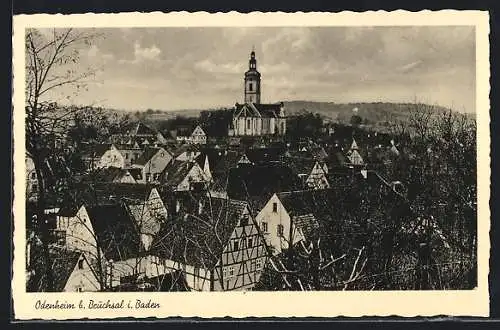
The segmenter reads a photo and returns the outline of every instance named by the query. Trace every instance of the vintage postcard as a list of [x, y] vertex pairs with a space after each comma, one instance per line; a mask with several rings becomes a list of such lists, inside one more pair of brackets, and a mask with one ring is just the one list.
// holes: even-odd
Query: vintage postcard
[[15, 319], [107, 319], [125, 317], [240, 317], [429, 316], [487, 316], [489, 312], [488, 278], [490, 241], [489, 18], [487, 11], [447, 11], [430, 12], [252, 13], [142, 13], [62, 15], [22, 15], [14, 17], [13, 48], [14, 96], [14, 252], [12, 285]]

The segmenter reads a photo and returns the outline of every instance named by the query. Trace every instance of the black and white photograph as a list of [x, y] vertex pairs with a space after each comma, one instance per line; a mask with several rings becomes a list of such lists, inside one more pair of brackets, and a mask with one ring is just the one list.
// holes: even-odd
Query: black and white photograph
[[24, 112], [24, 143], [15, 147], [24, 150], [23, 192], [24, 234], [24, 289], [26, 293], [106, 293], [135, 292], [147, 297], [155, 292], [352, 292], [361, 291], [379, 292], [474, 291], [478, 289], [478, 112], [488, 113], [489, 108], [478, 108], [477, 67], [483, 59], [478, 57], [475, 25], [412, 25], [292, 26], [174, 26], [64, 27], [60, 25], [24, 28], [23, 33], [24, 88]]

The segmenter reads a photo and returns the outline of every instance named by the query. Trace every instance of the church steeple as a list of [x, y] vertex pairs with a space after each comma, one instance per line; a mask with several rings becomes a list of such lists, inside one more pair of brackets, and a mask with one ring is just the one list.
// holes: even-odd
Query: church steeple
[[257, 70], [257, 62], [254, 49], [252, 47], [252, 51], [250, 55], [249, 64], [249, 68], [247, 72], [245, 72], [244, 83], [244, 98], [245, 102], [255, 103], [260, 104], [260, 74]]

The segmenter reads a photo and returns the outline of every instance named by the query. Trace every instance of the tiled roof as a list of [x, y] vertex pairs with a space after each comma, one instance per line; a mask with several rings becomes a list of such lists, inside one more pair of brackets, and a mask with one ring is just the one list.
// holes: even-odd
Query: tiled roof
[[155, 155], [159, 152], [160, 148], [153, 148], [147, 147], [149, 148], [146, 148], [139, 158], [134, 161], [134, 164], [140, 165], [144, 165]]
[[243, 112], [241, 111], [246, 111], [250, 117], [273, 117], [275, 118], [279, 116], [281, 105], [280, 103], [272, 104], [247, 103], [246, 103], [242, 104], [236, 104], [233, 112], [233, 116], [238, 116]]
[[302, 186], [297, 176], [294, 175], [290, 168], [279, 163], [270, 163], [272, 164], [250, 165], [231, 169], [229, 173], [227, 190], [229, 197], [242, 200], [247, 200], [249, 196], [259, 196], [264, 198], [268, 197], [277, 192], [292, 190]]
[[75, 199], [75, 203], [80, 206], [83, 202], [87, 205], [93, 205], [123, 200], [129, 202], [142, 202], [147, 199], [152, 188], [151, 186], [147, 185], [128, 183], [117, 183], [95, 182], [90, 183], [80, 183], [75, 188], [76, 194]]
[[112, 260], [117, 261], [124, 260], [138, 256], [140, 251], [141, 242], [139, 233], [134, 219], [127, 206], [122, 203], [109, 204], [87, 207], [87, 211], [98, 240], [99, 245], [103, 252], [107, 260]]
[[310, 214], [306, 214], [293, 217], [292, 220], [296, 227], [300, 229], [301, 229], [304, 234], [305, 235], [309, 237], [316, 232], [319, 227], [319, 223], [315, 217], [311, 212]]
[[281, 156], [284, 154], [284, 148], [275, 147], [273, 148], [250, 148], [245, 151], [245, 153], [251, 162], [255, 163], [272, 162], [279, 161]]
[[254, 105], [260, 113], [262, 117], [272, 117], [276, 118], [279, 117], [280, 107], [281, 109], [281, 105], [282, 104], [279, 103], [275, 104], [254, 104]]
[[100, 158], [106, 151], [110, 149], [111, 145], [110, 143], [105, 143], [107, 144], [91, 144], [85, 145], [85, 146], [81, 152], [83, 157], [89, 157]]
[[310, 214], [314, 214], [319, 210], [329, 206], [334, 200], [330, 198], [332, 197], [331, 190], [326, 189], [324, 190], [302, 190], [277, 193], [278, 197], [290, 216], [302, 216]]
[[316, 160], [311, 158], [297, 157], [287, 157], [285, 158], [284, 159], [284, 163], [291, 168], [293, 172], [297, 175], [301, 174], [305, 174], [309, 175], [317, 161]]
[[103, 168], [95, 170], [82, 178], [82, 181], [87, 182], [113, 182], [123, 177], [127, 174], [127, 170], [125, 169], [113, 167]]
[[162, 257], [170, 260], [177, 261], [184, 264], [210, 269], [215, 267], [228, 240], [238, 223], [240, 217], [246, 206], [245, 202], [216, 198], [209, 199], [205, 198], [201, 200], [203, 204], [202, 212], [200, 215], [197, 209], [184, 209], [178, 214], [172, 220], [165, 224], [152, 245], [152, 251]]
[[167, 174], [166, 177], [166, 185], [170, 187], [175, 187], [179, 185], [185, 178], [189, 172], [196, 164], [195, 162], [191, 161], [179, 161], [175, 160], [168, 165], [165, 170]]
[[[49, 256], [51, 264], [50, 268], [53, 278], [54, 291], [58, 292], [62, 292], [82, 253], [65, 249], [55, 246], [51, 246], [49, 249]], [[31, 265], [35, 270], [35, 274], [29, 278], [27, 285], [27, 292], [42, 292], [47, 291], [47, 283], [45, 275], [42, 270], [44, 269], [43, 265], [44, 259], [41, 254], [41, 249], [37, 248], [36, 250], [32, 248], [30, 253]]]

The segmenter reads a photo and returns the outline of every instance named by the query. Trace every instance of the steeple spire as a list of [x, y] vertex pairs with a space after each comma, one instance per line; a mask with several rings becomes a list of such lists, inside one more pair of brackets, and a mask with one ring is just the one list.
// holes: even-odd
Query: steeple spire
[[256, 64], [257, 62], [255, 56], [255, 52], [252, 48], [252, 50], [249, 62], [249, 69], [252, 70], [256, 70]]

